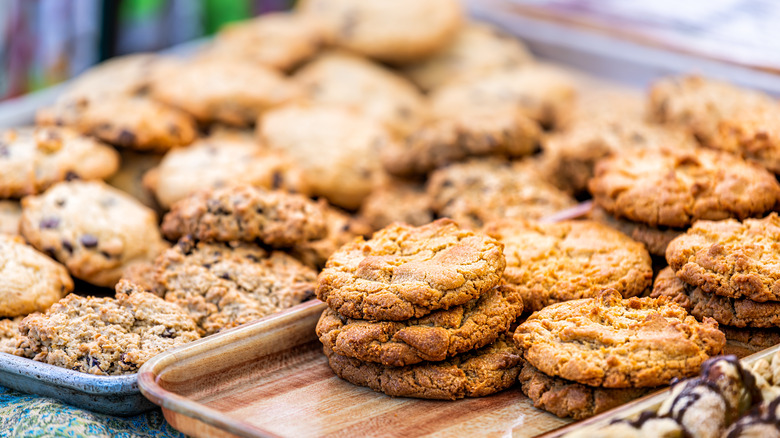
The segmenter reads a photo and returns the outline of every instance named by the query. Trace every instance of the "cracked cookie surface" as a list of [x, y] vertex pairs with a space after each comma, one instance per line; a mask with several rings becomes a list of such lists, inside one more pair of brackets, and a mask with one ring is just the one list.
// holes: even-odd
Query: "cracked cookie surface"
[[528, 362], [543, 373], [591, 386], [610, 388], [649, 387], [665, 385], [675, 378], [684, 378], [698, 373], [703, 362], [711, 356], [719, 354], [725, 345], [725, 337], [717, 328], [717, 323], [708, 317], [700, 324], [680, 306], [666, 299], [636, 298], [623, 299], [615, 290], [606, 290], [597, 297], [554, 304], [533, 314], [516, 329], [514, 339]]
[[522, 313], [522, 301], [515, 288], [507, 285], [498, 285], [478, 298], [460, 306], [434, 312], [421, 318], [398, 322], [357, 320], [342, 317], [331, 309], [325, 309], [315, 329], [321, 342], [337, 354], [365, 361], [375, 362], [393, 366], [404, 366], [426, 361], [440, 361], [476, 348], [480, 348], [492, 342], [509, 329], [510, 324]]
[[607, 288], [613, 288], [626, 298], [641, 294], [652, 285], [652, 260], [641, 244], [610, 228], [592, 221], [567, 221], [552, 223], [516, 220], [505, 220], [488, 224], [482, 231], [502, 242], [507, 263], [503, 278], [508, 283], [517, 287], [523, 299], [526, 312], [539, 310], [553, 303], [577, 299], [594, 297]]
[[375, 233], [369, 241], [359, 238], [341, 248], [330, 257], [318, 280], [317, 297], [328, 303], [329, 307], [347, 318], [400, 321], [426, 315], [433, 311], [463, 304], [478, 297], [498, 284], [505, 267], [503, 245], [493, 238], [462, 229], [452, 220], [440, 219], [422, 227], [413, 227], [403, 224], [394, 224]]

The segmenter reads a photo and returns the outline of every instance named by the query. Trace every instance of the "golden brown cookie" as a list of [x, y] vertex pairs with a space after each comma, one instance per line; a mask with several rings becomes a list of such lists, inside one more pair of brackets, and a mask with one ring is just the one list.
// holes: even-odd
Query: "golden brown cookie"
[[659, 228], [646, 225], [642, 223], [625, 220], [616, 218], [608, 213], [602, 208], [597, 206], [593, 206], [586, 216], [590, 219], [615, 229], [637, 241], [643, 243], [650, 254], [657, 256], [664, 257], [668, 245], [672, 240], [685, 232], [684, 229], [671, 228], [665, 227]]
[[598, 223], [590, 221], [567, 221], [552, 223], [518, 220], [505, 220], [489, 224], [482, 230], [503, 243], [507, 264], [503, 279], [518, 288], [523, 300], [526, 311], [536, 311], [555, 303], [577, 299], [595, 297], [604, 289], [615, 289], [625, 298], [640, 295], [652, 285], [652, 263], [649, 255], [641, 245], [621, 233]]
[[774, 175], [754, 163], [750, 163], [729, 154], [701, 148], [692, 149], [662, 148], [658, 149], [642, 149], [621, 151], [599, 162], [596, 167], [594, 178], [589, 181], [589, 190], [593, 195], [595, 203], [614, 216], [653, 226], [686, 227], [700, 219], [716, 220], [735, 217], [740, 219], [763, 214], [773, 208], [780, 197], [780, 187]]
[[394, 180], [373, 190], [363, 203], [358, 216], [366, 222], [375, 230], [383, 228], [394, 222], [403, 222], [415, 226], [421, 226], [433, 221], [433, 214], [430, 204], [430, 200], [423, 187], [417, 184], [401, 180]]
[[335, 354], [327, 347], [323, 347], [331, 368], [339, 377], [356, 385], [368, 387], [391, 396], [431, 399], [454, 400], [466, 397], [480, 397], [489, 395], [511, 387], [517, 378], [522, 362], [518, 351], [507, 335], [480, 349], [465, 353], [442, 362], [427, 362], [401, 367], [394, 367], [368, 362], [364, 362]]
[[397, 322], [383, 321], [369, 321], [346, 318], [329, 308], [324, 311], [316, 327], [317, 335], [325, 347], [340, 355], [368, 362], [377, 362], [385, 365], [404, 366], [426, 361], [441, 361], [473, 349], [482, 347], [494, 341], [509, 329], [510, 325], [522, 312], [522, 300], [514, 287], [503, 284], [495, 287], [478, 298], [462, 305], [434, 312], [421, 318]]
[[713, 138], [711, 146], [743, 157], [748, 160], [754, 161], [776, 174], [780, 173], [780, 113], [780, 104], [766, 109], [741, 112], [730, 117], [724, 118], [718, 125], [718, 135]]
[[609, 388], [650, 387], [665, 385], [675, 378], [683, 378], [697, 374], [703, 362], [710, 357], [720, 353], [725, 344], [725, 337], [717, 328], [717, 323], [708, 317], [700, 324], [680, 306], [666, 299], [636, 298], [623, 299], [616, 290], [606, 290], [598, 297], [553, 304], [531, 315], [515, 332], [514, 339], [528, 362], [545, 374], [588, 385]]
[[505, 259], [502, 253], [503, 245], [493, 238], [462, 229], [453, 220], [441, 219], [421, 227], [414, 227], [403, 224], [394, 224], [377, 232], [367, 241], [359, 238], [342, 247], [330, 257], [325, 268], [318, 277], [317, 297], [343, 316], [359, 319], [401, 321], [421, 317], [435, 310], [461, 305], [482, 295], [498, 284], [505, 267]]

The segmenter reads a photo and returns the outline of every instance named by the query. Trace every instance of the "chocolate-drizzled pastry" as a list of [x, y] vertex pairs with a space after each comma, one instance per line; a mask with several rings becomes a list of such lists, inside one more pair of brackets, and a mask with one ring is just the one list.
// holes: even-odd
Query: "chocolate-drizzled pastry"
[[768, 403], [764, 402], [757, 406], [746, 415], [733, 424], [725, 433], [722, 437], [729, 438], [751, 437], [762, 438], [780, 438], [780, 396]]

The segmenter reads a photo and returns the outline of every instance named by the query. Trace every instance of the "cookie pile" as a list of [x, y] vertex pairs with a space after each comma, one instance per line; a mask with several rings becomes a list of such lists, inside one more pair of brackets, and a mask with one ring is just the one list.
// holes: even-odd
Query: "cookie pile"
[[520, 369], [520, 357], [507, 332], [511, 323], [523, 312], [522, 300], [515, 288], [502, 282], [505, 263], [501, 243], [490, 237], [461, 228], [452, 220], [441, 219], [419, 228], [397, 223], [376, 232], [370, 240], [358, 239], [342, 247], [332, 255], [318, 278], [317, 296], [328, 304], [317, 325], [316, 330], [331, 367], [338, 376], [348, 381], [389, 395], [436, 399], [454, 399], [483, 396], [505, 389], [513, 384]]

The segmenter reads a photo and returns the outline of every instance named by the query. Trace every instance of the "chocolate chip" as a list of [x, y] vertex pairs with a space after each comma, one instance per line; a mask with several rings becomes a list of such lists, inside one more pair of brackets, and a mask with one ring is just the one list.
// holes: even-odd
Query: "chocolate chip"
[[203, 267], [207, 269], [210, 269], [212, 265], [211, 263], [205, 263], [201, 265], [203, 266]]
[[100, 251], [100, 253], [103, 257], [107, 259], [111, 259], [113, 257], [112, 254], [109, 253], [105, 251]]
[[42, 219], [39, 225], [41, 230], [42, 229], [49, 229], [56, 228], [58, 227], [60, 223], [60, 219], [56, 217], [49, 217], [47, 218]]
[[173, 329], [171, 328], [166, 328], [162, 334], [161, 333], [161, 337], [169, 338], [173, 338], [175, 333]]
[[117, 138], [117, 143], [121, 145], [127, 146], [131, 145], [135, 142], [136, 138], [136, 134], [124, 129], [120, 131], [120, 132]]
[[283, 176], [281, 172], [277, 171], [275, 171], [272, 175], [272, 183], [271, 185], [273, 189], [278, 189], [282, 187], [283, 181]]
[[65, 180], [67, 181], [71, 181], [80, 179], [79, 175], [73, 171], [70, 171], [70, 170], [66, 172], [65, 176]]
[[217, 215], [227, 215], [230, 213], [224, 206], [221, 202], [215, 199], [211, 199], [207, 201], [207, 209], [209, 213]]
[[90, 367], [97, 366], [99, 367], [100, 363], [98, 359], [91, 356], [87, 356], [87, 363]]
[[84, 234], [80, 239], [81, 244], [86, 247], [89, 248], [97, 247], [98, 241], [97, 237], [90, 234]]
[[73, 247], [70, 241], [66, 240], [62, 240], [62, 247], [70, 254], [74, 253], [73, 252]]
[[231, 278], [229, 274], [227, 273], [223, 273], [219, 275], [219, 279], [220, 278], [227, 280], [231, 280]]
[[258, 262], [260, 260], [257, 257], [251, 254], [250, 254], [246, 256], [247, 259], [254, 262]]
[[56, 259], [56, 253], [54, 249], [52, 248], [44, 248], [44, 253], [50, 257], [51, 258]]

